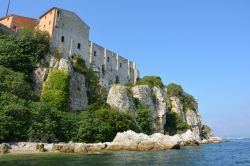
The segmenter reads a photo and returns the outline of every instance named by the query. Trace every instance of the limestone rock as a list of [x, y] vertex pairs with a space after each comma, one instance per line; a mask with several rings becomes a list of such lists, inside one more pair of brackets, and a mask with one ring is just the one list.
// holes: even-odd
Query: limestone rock
[[10, 147], [9, 144], [3, 143], [1, 144], [0, 145], [0, 154], [4, 154], [8, 153], [9, 147]]
[[71, 75], [70, 79], [69, 92], [69, 105], [70, 111], [78, 111], [83, 109], [87, 107], [88, 104], [87, 89], [85, 85], [85, 76], [76, 72], [72, 72]]
[[113, 151], [122, 150], [136, 151], [155, 150], [160, 150], [171, 149], [179, 146], [179, 140], [177, 137], [173, 137], [161, 134], [160, 133], [154, 134], [150, 136], [141, 133], [139, 134], [130, 130], [122, 133], [117, 133], [117, 134], [114, 140], [109, 144], [108, 145], [106, 149], [109, 150]]
[[213, 136], [213, 132], [211, 128], [210, 127], [206, 125], [202, 125], [201, 134], [202, 137], [206, 139], [208, 139]]
[[82, 154], [87, 153], [87, 150], [84, 144], [82, 143], [76, 143], [74, 147], [74, 153], [84, 153]]
[[208, 140], [209, 143], [219, 143], [223, 140], [219, 137], [210, 137]]
[[167, 105], [166, 94], [164, 90], [165, 89], [163, 89], [159, 87], [154, 87], [153, 90], [153, 92], [155, 96], [156, 100], [155, 107], [157, 111], [157, 118], [155, 128], [156, 132], [164, 133], [164, 127], [166, 123], [166, 114], [168, 110], [167, 109]]
[[110, 89], [108, 95], [107, 102], [111, 107], [119, 110], [120, 111], [124, 112], [126, 111], [135, 112], [136, 109], [135, 106], [132, 95], [131, 95], [125, 87], [126, 86], [118, 85], [113, 85]]
[[199, 145], [200, 137], [197, 133], [190, 131], [192, 130], [187, 130], [186, 132], [180, 135], [181, 137], [181, 144], [184, 145]]
[[152, 93], [150, 87], [147, 85], [137, 85], [139, 86], [135, 86], [132, 88], [133, 96], [133, 97], [139, 99], [142, 105], [147, 108], [155, 114], [156, 114], [156, 110], [151, 96], [152, 96], [151, 93]]
[[188, 109], [185, 115], [186, 116], [186, 120], [187, 124], [191, 126], [193, 131], [194, 132], [198, 135], [202, 134], [201, 133], [201, 118], [197, 111], [189, 109]]
[[38, 143], [36, 146], [36, 150], [39, 152], [45, 152], [44, 144], [42, 143]]
[[88, 153], [97, 153], [101, 152], [106, 149], [107, 145], [104, 143], [98, 143], [96, 144], [86, 144], [85, 146]]
[[183, 106], [179, 98], [177, 97], [170, 97], [171, 105], [172, 106], [170, 111], [173, 112], [174, 112], [180, 115], [183, 120], [185, 121], [186, 119], [185, 114], [183, 112]]

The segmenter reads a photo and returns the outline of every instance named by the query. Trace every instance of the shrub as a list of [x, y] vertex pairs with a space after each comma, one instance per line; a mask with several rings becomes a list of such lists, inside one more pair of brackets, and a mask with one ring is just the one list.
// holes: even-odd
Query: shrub
[[167, 85], [167, 96], [170, 97], [179, 97], [181, 100], [184, 93], [183, 88], [179, 85], [172, 83], [171, 83]]
[[193, 96], [186, 93], [183, 95], [182, 101], [183, 103], [183, 108], [184, 112], [186, 112], [188, 108], [189, 109], [196, 111], [196, 101]]
[[57, 116], [55, 112], [51, 110], [50, 106], [46, 103], [33, 102], [29, 105], [31, 112], [31, 124], [28, 131], [28, 135], [30, 140], [32, 141], [39, 142], [39, 141], [46, 142], [53, 142], [57, 140], [55, 135], [57, 128], [57, 121], [55, 121]]
[[27, 139], [27, 131], [30, 124], [30, 112], [27, 106], [27, 104], [25, 100], [21, 99], [16, 96], [12, 94], [6, 93], [1, 93], [0, 96], [0, 109], [1, 119], [4, 120], [0, 122], [1, 123], [1, 127], [0, 127], [3, 133], [0, 133], [0, 137], [2, 141], [22, 141]]
[[48, 103], [51, 107], [57, 110], [62, 111], [66, 111], [68, 110], [68, 106], [69, 88], [69, 73], [63, 70], [52, 70], [49, 74], [47, 79], [45, 83], [44, 81], [41, 97], [41, 100]]
[[0, 92], [4, 93], [2, 92], [10, 93], [17, 96], [21, 98], [28, 99], [26, 100], [31, 99], [35, 97], [35, 95], [31, 88], [31, 87], [27, 81], [26, 82], [26, 78], [25, 74], [17, 72], [14, 72], [13, 70], [0, 66]]
[[187, 129], [191, 129], [191, 127], [184, 121], [182, 119], [178, 114], [174, 112], [171, 112], [166, 115], [166, 123], [164, 129], [165, 127], [165, 131], [169, 133], [169, 135], [173, 135], [182, 133], [186, 131]]
[[22, 29], [17, 33], [10, 35], [0, 35], [0, 65], [13, 69], [13, 70], [23, 72], [30, 75], [36, 66], [40, 61], [49, 51], [49, 36], [47, 33], [40, 31], [34, 30]]
[[138, 127], [140, 131], [141, 132], [147, 134], [152, 134], [152, 116], [153, 116], [152, 112], [148, 109], [144, 107], [141, 105], [139, 106], [137, 106], [136, 113], [136, 120]]
[[160, 77], [156, 76], [144, 76], [141, 80], [137, 81], [137, 84], [140, 85], [147, 85], [152, 88], [156, 86], [158, 86], [162, 88], [163, 87], [165, 86], [163, 84]]
[[78, 72], [78, 73], [86, 75], [88, 71], [84, 60], [80, 57], [78, 56], [74, 56], [72, 59], [72, 64], [74, 71]]
[[[101, 105], [97, 104], [93, 107], [89, 107], [87, 111], [85, 111], [80, 114], [80, 118], [81, 118], [79, 130], [77, 136], [78, 141], [89, 142], [87, 143], [112, 141], [116, 135], [117, 132], [122, 132], [130, 129], [133, 130], [137, 131], [136, 124], [133, 118], [129, 113], [119, 112], [113, 109], [106, 105]], [[92, 109], [95, 108], [97, 109]]]

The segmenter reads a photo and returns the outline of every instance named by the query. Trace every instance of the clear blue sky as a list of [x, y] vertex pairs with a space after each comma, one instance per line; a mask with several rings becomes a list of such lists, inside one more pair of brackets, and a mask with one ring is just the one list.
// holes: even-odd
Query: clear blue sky
[[[21, 15], [37, 18], [44, 12], [51, 7], [56, 6], [73, 11], [79, 15], [91, 28], [90, 35], [90, 39], [101, 45], [106, 47], [132, 60], [136, 61], [140, 70], [141, 76], [148, 75], [157, 75], [161, 76], [165, 84], [174, 82], [182, 85], [185, 90], [199, 99], [199, 104], [200, 112], [203, 118], [203, 122], [211, 126], [214, 130], [216, 135], [223, 136], [250, 136], [250, 26], [250, 0], [244, 0], [142, 0], [50, 0], [12, 0], [10, 12]], [[0, 0], [0, 17], [5, 15], [7, 0]]]

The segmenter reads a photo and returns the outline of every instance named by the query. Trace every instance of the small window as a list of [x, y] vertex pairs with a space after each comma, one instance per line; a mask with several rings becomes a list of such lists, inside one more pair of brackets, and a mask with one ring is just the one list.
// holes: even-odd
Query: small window
[[44, 29], [46, 27], [44, 24]]
[[78, 49], [81, 49], [81, 45], [82, 44], [78, 43]]
[[45, 18], [46, 20], [46, 16], [45, 14]]
[[49, 21], [49, 26], [51, 23], [51, 21]]
[[61, 42], [64, 42], [64, 36], [61, 37]]
[[120, 69], [122, 67], [122, 63], [120, 63]]
[[94, 51], [94, 56], [96, 56], [96, 51]]
[[9, 18], [9, 16], [7, 19], [8, 22]]
[[60, 11], [58, 9], [57, 14], [58, 19], [60, 16]]
[[110, 62], [110, 57], [107, 57], [107, 62]]

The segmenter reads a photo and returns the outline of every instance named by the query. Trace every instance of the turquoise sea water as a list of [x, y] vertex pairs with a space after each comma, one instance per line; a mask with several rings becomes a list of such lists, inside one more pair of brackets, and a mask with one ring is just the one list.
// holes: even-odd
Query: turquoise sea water
[[215, 144], [203, 145], [196, 147], [185, 147], [179, 150], [172, 150], [153, 152], [121, 152], [102, 154], [81, 155], [77, 154], [57, 154], [53, 153], [49, 154], [48, 153], [28, 155], [4, 155], [0, 156], [0, 166], [102, 166], [100, 165], [115, 166], [127, 165], [136, 166], [168, 165], [175, 166], [181, 165], [188, 166], [200, 166], [209, 165], [213, 166], [248, 165], [250, 166], [250, 139], [244, 140], [232, 140], [228, 142], [224, 142], [220, 144]]

